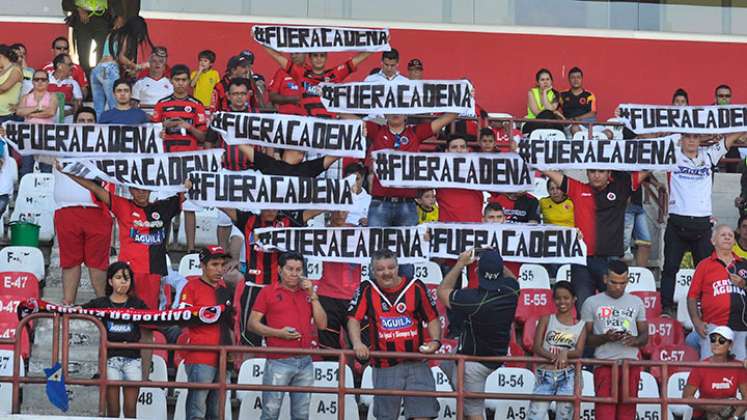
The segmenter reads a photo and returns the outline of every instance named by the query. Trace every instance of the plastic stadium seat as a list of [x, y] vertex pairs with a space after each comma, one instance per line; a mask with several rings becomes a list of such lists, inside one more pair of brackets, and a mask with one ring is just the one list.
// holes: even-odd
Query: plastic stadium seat
[[520, 269], [519, 280], [521, 291], [517, 307], [515, 318], [519, 324], [523, 324], [531, 317], [538, 317], [547, 314], [553, 314], [556, 310], [549, 282], [549, 276], [545, 268], [541, 266], [533, 264], [523, 264]]
[[[239, 420], [259, 419], [262, 407], [261, 400], [261, 391], [237, 391], [236, 395], [240, 401]], [[239, 371], [237, 382], [239, 384], [261, 384], [266, 360], [262, 358], [250, 358], [243, 362]], [[279, 418], [284, 419], [290, 419], [290, 402], [287, 392], [284, 397]]]
[[531, 190], [531, 194], [538, 199], [543, 197], [547, 197], [549, 194], [547, 190], [547, 179], [540, 173], [535, 172], [533, 183], [533, 189]]
[[[595, 396], [595, 384], [594, 377], [593, 373], [587, 370], [582, 370], [582, 396], [592, 397]], [[587, 420], [593, 420], [595, 417], [594, 403], [586, 402], [582, 402], [580, 407], [581, 411], [580, 415], [580, 419]]]
[[650, 319], [659, 317], [662, 313], [662, 309], [661, 296], [658, 291], [635, 291], [630, 293], [639, 297], [643, 302], [645, 309], [646, 315], [646, 319]]
[[[310, 404], [310, 418], [318, 419], [322, 420], [326, 419], [333, 420], [337, 419], [338, 401], [337, 394], [312, 393]], [[314, 362], [314, 386], [319, 387], [326, 387], [337, 388], [338, 384], [338, 368], [339, 366], [337, 362]], [[344, 397], [345, 409], [345, 420], [358, 420], [359, 416], [357, 404], [354, 395], [347, 395]], [[345, 366], [345, 379], [346, 387], [350, 388], [354, 387], [353, 376], [352, 371], [349, 366]]]
[[[217, 220], [219, 209], [211, 208], [195, 211], [195, 222], [196, 226], [195, 231], [195, 247], [201, 247], [209, 245], [215, 245], [217, 241]], [[181, 245], [186, 245], [186, 239], [184, 218], [182, 214], [180, 226], [177, 236], [177, 242]]]
[[427, 285], [433, 285], [437, 286], [441, 283], [442, 279], [442, 275], [440, 267], [435, 263], [430, 261], [427, 261], [414, 264], [414, 277], [420, 280]]
[[202, 273], [199, 260], [199, 254], [194, 253], [192, 254], [187, 254], [182, 257], [179, 263], [178, 273], [185, 277], [190, 276], [200, 276]]
[[[438, 419], [449, 419], [456, 418], [456, 398], [438, 398], [439, 406], [439, 414]], [[446, 373], [439, 367], [431, 367], [431, 371], [433, 376], [436, 387], [436, 391], [441, 392], [449, 392], [453, 390], [453, 388]]]
[[[5, 319], [0, 319], [0, 339], [15, 339], [16, 335], [16, 330], [18, 322], [17, 318], [13, 321], [8, 321]], [[24, 359], [27, 359], [30, 355], [30, 342], [27, 330], [22, 331], [21, 346], [21, 354]], [[0, 345], [0, 349], [9, 351], [13, 351], [14, 349], [13, 345]]]
[[[526, 355], [521, 345], [517, 341], [515, 329], [516, 329], [515, 324], [512, 324], [510, 331], [510, 337], [509, 346], [507, 350], [507, 356], [521, 357]], [[522, 368], [526, 367], [526, 363], [522, 362], [507, 362], [503, 364], [506, 367], [518, 368]]]
[[685, 299], [684, 299], [677, 303], [677, 310], [676, 317], [677, 321], [681, 323], [686, 330], [693, 330], [694, 326], [688, 310], [687, 308], [687, 304]]
[[39, 287], [39, 283], [35, 275], [35, 274], [29, 272], [9, 271], [0, 272], [0, 295], [16, 296], [22, 299], [35, 298], [40, 298]]
[[320, 280], [323, 275], [323, 261], [315, 259], [307, 258], [306, 257], [305, 262], [306, 277], [311, 280]]
[[45, 264], [43, 255], [40, 249], [34, 247], [18, 246], [6, 246], [0, 250], [0, 271], [13, 271], [32, 272], [37, 278], [37, 280], [42, 280], [45, 276]]
[[[175, 395], [177, 399], [174, 411], [173, 420], [186, 420], [186, 402], [188, 391], [186, 388], [175, 388]], [[175, 381], [184, 383], [188, 381], [186, 370], [183, 363], [178, 366]], [[226, 391], [225, 414], [224, 420], [232, 420], [232, 410], [230, 398], [230, 391]], [[259, 414], [255, 416], [245, 417], [240, 417], [238, 418], [253, 419], [259, 419]], [[281, 410], [281, 418], [290, 418], [289, 411], [287, 417], [283, 417], [283, 411]], [[257, 413], [261, 413], [261, 397], [260, 400], [260, 408]], [[138, 412], [138, 418], [141, 418], [139, 414]], [[163, 419], [168, 418], [164, 416]], [[231, 381], [227, 378], [229, 382]]]
[[[150, 418], [155, 419], [162, 418], [166, 418], [167, 414], [166, 393], [166, 389], [153, 387], [140, 387], [137, 403], [137, 418]], [[165, 359], [159, 356], [154, 354], [152, 358], [152, 368], [149, 376], [149, 380], [154, 381], [168, 381], [167, 367]]]
[[[12, 411], [12, 383], [8, 382], [0, 383], [0, 415], [9, 415]], [[13, 352], [10, 350], [0, 350], [0, 376], [11, 376], [13, 373]], [[19, 358], [20, 366], [19, 374], [24, 377], [25, 373], [24, 358]]]
[[54, 190], [54, 175], [51, 173], [28, 173], [21, 178], [18, 190], [18, 195], [33, 193], [52, 193]]
[[[372, 370], [371, 366], [366, 366], [363, 372], [361, 379], [361, 389], [373, 389]], [[359, 399], [360, 403], [368, 407], [369, 411], [372, 411], [373, 401], [373, 395], [368, 395], [360, 394]]]
[[[167, 344], [167, 340], [165, 336], [162, 332], [158, 330], [153, 330], [153, 339], [154, 343], [163, 344]], [[159, 357], [164, 360], [168, 360], [168, 351], [163, 349], [158, 350], [153, 350], [153, 355]]]
[[566, 135], [563, 131], [555, 129], [537, 129], [532, 131], [530, 135], [530, 139], [535, 140], [562, 139], [566, 139]]
[[[603, 126], [592, 126], [592, 139], [597, 140], [601, 139], [608, 140], [609, 138], [607, 134], [603, 131], [607, 128]], [[573, 135], [573, 140], [589, 140], [588, 130], [585, 126], [581, 126], [581, 130], [577, 132]]]
[[534, 338], [540, 317], [538, 316], [530, 316], [526, 321], [523, 326], [522, 335], [522, 340], [521, 342], [522, 346], [527, 353], [532, 353], [532, 350], [534, 342]]
[[[496, 370], [488, 376], [486, 383], [485, 392], [495, 393], [516, 394], [532, 394], [535, 381], [535, 377], [531, 370], [520, 368], [515, 368], [503, 367]], [[495, 420], [503, 420], [511, 418], [519, 419], [523, 419], [527, 418], [529, 404], [529, 400], [496, 400], [486, 399], [486, 406], [495, 412]]]
[[[650, 374], [648, 372], [642, 371], [640, 375], [640, 379], [638, 389], [638, 398], [659, 398], [659, 388], [655, 378]], [[661, 406], [657, 404], [637, 404], [637, 418], [642, 419], [661, 419]]]
[[47, 204], [37, 203], [34, 202], [30, 203], [23, 202], [17, 202], [11, 215], [10, 221], [24, 221], [40, 225], [39, 240], [43, 242], [50, 242], [54, 236], [54, 224], [53, 220], [54, 214], [54, 207]]
[[[670, 376], [667, 385], [667, 396], [670, 398], [681, 398], [689, 376], [689, 372], [677, 372]], [[691, 407], [683, 404], [681, 405], [673, 404], [675, 405], [669, 405], [670, 418], [672, 418], [671, 414], [682, 416], [682, 420], [690, 420], [692, 417], [693, 411]], [[696, 390], [696, 397], [698, 396], [698, 392]]]
[[570, 282], [571, 280], [571, 265], [569, 264], [564, 264], [559, 267], [557, 272], [556, 274], [555, 281], [566, 281]]
[[[674, 373], [691, 370], [688, 368], [678, 367], [677, 362], [694, 362], [699, 361], [699, 355], [694, 349], [684, 344], [670, 344], [654, 348], [651, 354], [651, 361], [667, 361], [669, 366], [668, 371], [669, 377]], [[661, 368], [657, 367], [651, 367], [651, 373], [659, 382], [661, 379]]]
[[680, 269], [676, 275], [675, 282], [674, 301], [677, 307], [677, 319], [687, 330], [692, 330], [693, 326], [691, 318], [687, 309], [687, 295], [694, 273], [694, 269]]
[[625, 291], [628, 293], [639, 292], [654, 292], [657, 290], [654, 276], [650, 270], [644, 267], [630, 267], [629, 269], [628, 284]]
[[649, 337], [648, 344], [641, 349], [644, 355], [651, 355], [655, 348], [670, 345], [682, 344], [684, 341], [683, 327], [678, 321], [670, 318], [663, 317], [653, 318], [648, 320], [649, 332]]

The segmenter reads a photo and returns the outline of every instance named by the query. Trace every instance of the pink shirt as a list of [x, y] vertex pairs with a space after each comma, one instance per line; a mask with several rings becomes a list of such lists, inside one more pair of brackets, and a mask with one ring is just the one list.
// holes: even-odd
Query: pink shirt
[[[39, 101], [36, 100], [35, 93], [32, 91], [27, 95], [22, 98], [21, 102], [21, 106], [26, 107], [39, 107], [46, 108], [49, 106], [53, 96], [50, 92], [46, 91]], [[45, 118], [31, 117], [27, 117], [24, 122], [33, 123], [54, 123], [54, 117]]]

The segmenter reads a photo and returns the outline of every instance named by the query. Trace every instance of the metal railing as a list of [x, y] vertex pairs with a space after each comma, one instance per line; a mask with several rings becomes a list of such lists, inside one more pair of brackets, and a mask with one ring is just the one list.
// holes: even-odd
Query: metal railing
[[[182, 344], [133, 343], [120, 343], [108, 342], [104, 325], [100, 320], [91, 315], [36, 313], [21, 319], [16, 330], [16, 337], [35, 320], [52, 317], [52, 365], [60, 360], [67, 385], [99, 386], [98, 416], [104, 416], [106, 409], [106, 391], [108, 386], [126, 386], [217, 390], [219, 418], [225, 418], [226, 391], [265, 391], [337, 394], [337, 419], [345, 419], [345, 400], [345, 395], [415, 396], [424, 397], [456, 398], [456, 419], [463, 419], [464, 402], [466, 398], [572, 402], [574, 406], [574, 419], [578, 420], [581, 412], [581, 403], [633, 403], [660, 404], [664, 420], [668, 419], [668, 407], [672, 404], [703, 404], [716, 405], [747, 406], [747, 400], [725, 400], [669, 398], [664, 391], [658, 399], [628, 396], [629, 366], [662, 367], [662, 384], [668, 384], [669, 374], [667, 362], [623, 360], [574, 359], [570, 361], [575, 369], [574, 394], [567, 396], [546, 396], [531, 394], [480, 392], [468, 392], [464, 390], [465, 362], [547, 363], [546, 359], [535, 357], [481, 357], [452, 354], [431, 354], [387, 352], [371, 352], [370, 357], [422, 360], [455, 361], [456, 373], [452, 391], [422, 391], [387, 389], [367, 389], [348, 387], [343, 373], [338, 375], [337, 387], [295, 386], [284, 386], [253, 384], [227, 384], [228, 356], [231, 352], [256, 355], [287, 354], [338, 358], [338, 372], [343, 372], [354, 354], [352, 350], [286, 349], [278, 348], [251, 348], [244, 346], [217, 346]], [[217, 381], [213, 383], [199, 383], [160, 381], [134, 381], [108, 380], [106, 373], [107, 354], [109, 349], [135, 349], [209, 351], [218, 353]], [[100, 334], [98, 366], [100, 377], [96, 379], [74, 379], [68, 377], [69, 340], [60, 340], [60, 336], [67, 337], [70, 319], [91, 321], [96, 325]], [[13, 344], [14, 348], [12, 376], [0, 376], [0, 382], [12, 382], [12, 413], [20, 413], [20, 385], [25, 384], [44, 384], [48, 380], [44, 376], [20, 376], [21, 339], [13, 340], [0, 340], [0, 344]], [[582, 366], [611, 366], [611, 392], [609, 397], [582, 396]], [[734, 363], [677, 362], [677, 367], [693, 367], [700, 366], [734, 368], [741, 365]]]

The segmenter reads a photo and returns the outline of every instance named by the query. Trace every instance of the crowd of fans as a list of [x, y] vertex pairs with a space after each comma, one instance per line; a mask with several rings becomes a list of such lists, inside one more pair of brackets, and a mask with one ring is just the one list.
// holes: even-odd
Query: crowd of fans
[[[321, 279], [313, 283], [304, 277], [304, 257], [296, 253], [262, 252], [250, 242], [256, 228], [303, 226], [321, 212], [264, 210], [255, 213], [223, 208], [217, 221], [216, 244], [198, 252], [203, 275], [185, 280], [166, 267], [172, 221], [183, 210], [187, 252], [195, 254], [195, 206], [181, 194], [169, 195], [132, 188], [124, 195], [107, 186], [60, 172], [52, 160], [15, 156], [6, 146], [0, 172], [0, 214], [4, 213], [15, 185], [14, 164], [20, 177], [37, 169], [54, 173], [55, 227], [63, 279], [63, 304], [75, 305], [82, 265], [87, 266], [97, 297], [87, 307], [163, 308], [167, 305], [211, 305], [232, 301], [237, 287], [242, 290], [234, 306], [238, 322], [222, 324], [166, 330], [170, 342], [300, 348], [353, 348], [359, 364], [371, 364], [375, 389], [436, 390], [426, 362], [370, 357], [369, 351], [436, 353], [446, 337], [458, 339], [458, 354], [505, 357], [509, 350], [520, 293], [520, 263], [504, 262], [497, 250], [468, 249], [456, 260], [437, 261], [444, 275], [434, 297], [415, 275], [412, 265], [398, 265], [396, 255], [385, 249], [372, 256], [369, 281], [361, 282], [361, 265], [324, 262]], [[747, 274], [747, 216], [740, 217], [737, 228], [713, 224], [711, 202], [713, 175], [723, 157], [746, 150], [733, 147], [745, 133], [717, 137], [683, 134], [677, 160], [680, 168], [663, 183], [651, 174], [588, 170], [585, 182], [556, 171], [546, 171], [548, 197], [538, 198], [529, 193], [484, 194], [479, 191], [451, 188], [417, 190], [383, 187], [371, 173], [370, 151], [388, 149], [419, 152], [436, 138], [444, 151], [458, 153], [511, 151], [520, 137], [547, 126], [547, 120], [597, 121], [597, 98], [583, 84], [583, 70], [575, 66], [568, 74], [569, 90], [558, 91], [549, 70], [541, 69], [527, 95], [527, 117], [524, 127], [488, 122], [482, 109], [477, 121], [458, 121], [456, 113], [414, 122], [401, 115], [368, 115], [365, 120], [369, 159], [341, 159], [338, 175], [355, 175], [355, 211], [332, 211], [323, 216], [327, 226], [411, 226], [432, 221], [486, 223], [542, 223], [579, 228], [588, 247], [587, 265], [571, 265], [571, 282], [559, 281], [552, 287], [556, 313], [538, 318], [532, 353], [547, 360], [536, 367], [535, 395], [570, 395], [574, 387], [573, 359], [586, 355], [608, 360], [639, 359], [649, 333], [643, 300], [627, 292], [629, 264], [647, 267], [653, 239], [644, 207], [644, 189], [658, 191], [661, 221], [666, 217], [661, 285], [662, 315], [675, 317], [675, 277], [688, 251], [696, 268], [686, 301], [694, 327], [687, 340], [703, 360], [718, 362], [747, 358], [747, 329], [742, 318]], [[242, 51], [228, 58], [222, 77], [217, 68], [218, 57], [212, 50], [197, 51], [194, 66], [168, 62], [168, 49], [151, 41], [145, 20], [126, 7], [129, 2], [65, 2], [81, 62], [74, 64], [67, 37], [51, 40], [51, 62], [40, 70], [27, 67], [27, 50], [22, 44], [0, 45], [0, 121], [24, 121], [38, 123], [163, 124], [166, 153], [222, 147], [225, 170], [257, 169], [265, 174], [311, 177], [330, 175], [338, 157], [312, 157], [298, 151], [228, 145], [208, 124], [216, 111], [267, 112], [338, 119], [320, 103], [318, 83], [342, 82], [360, 69], [372, 53], [359, 53], [343, 63], [327, 63], [327, 53], [283, 54], [266, 47], [264, 52]], [[747, 390], [747, 377], [741, 370], [693, 369], [684, 395], [727, 398]], [[264, 384], [309, 386], [314, 383], [311, 356], [269, 355], [264, 374]], [[397, 419], [403, 399], [405, 418], [432, 418], [439, 414], [436, 398], [377, 396], [372, 409], [377, 419]], [[404, 81], [427, 78], [420, 58], [408, 59], [406, 76], [400, 73], [400, 54], [394, 49], [384, 53], [365, 81]], [[110, 351], [108, 378], [138, 380], [151, 355], [134, 351]], [[217, 353], [192, 351], [184, 358], [190, 383], [209, 383], [217, 380]], [[189, 391], [187, 418], [217, 418], [216, 392]], [[501, 363], [467, 362], [463, 389], [483, 392], [487, 378]], [[125, 323], [109, 323], [110, 341], [151, 341], [153, 332]], [[635, 404], [597, 404], [596, 418], [634, 419]], [[608, 365], [594, 368], [596, 396], [610, 396], [612, 376]], [[283, 393], [264, 392], [262, 419], [278, 419]], [[309, 394], [291, 396], [292, 418], [309, 418]], [[276, 61], [280, 68], [269, 80], [252, 70], [256, 58]], [[484, 400], [466, 400], [465, 415], [472, 419], [483, 418]], [[134, 416], [136, 391], [124, 389], [124, 414]], [[723, 84], [714, 91], [716, 105], [730, 104], [731, 89]], [[543, 419], [550, 403], [532, 402], [530, 419]], [[573, 405], [559, 402], [554, 418], [572, 419]], [[724, 413], [722, 406], [697, 406], [701, 418]], [[635, 396], [641, 368], [630, 368], [630, 393]], [[689, 105], [686, 91], [678, 89], [671, 100], [673, 105]], [[109, 392], [109, 411], [119, 413], [119, 392]], [[449, 329], [442, 329], [436, 299], [446, 308]], [[92, 39], [99, 45], [95, 67], [87, 59]], [[742, 212], [747, 201], [745, 181], [735, 204]], [[113, 218], [119, 231], [118, 249], [111, 248]], [[583, 126], [565, 125], [569, 137]], [[455, 366], [443, 365], [448, 376], [455, 374]], [[109, 265], [111, 249], [120, 262]], [[554, 278], [558, 266], [546, 267]]]

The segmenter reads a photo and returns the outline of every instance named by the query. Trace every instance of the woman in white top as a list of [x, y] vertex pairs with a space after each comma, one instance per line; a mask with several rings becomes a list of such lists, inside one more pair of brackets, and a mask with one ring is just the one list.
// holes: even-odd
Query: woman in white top
[[[569, 359], [578, 358], [582, 356], [586, 339], [585, 323], [575, 319], [573, 312], [576, 302], [576, 297], [570, 283], [566, 281], [560, 281], [553, 286], [553, 294], [557, 313], [550, 315], [545, 315], [539, 320], [535, 334], [533, 348], [533, 355], [546, 358], [548, 362], [537, 366], [536, 373], [536, 379], [533, 394], [540, 395], [573, 395], [575, 378], [575, 368], [568, 364]], [[546, 418], [548, 408], [550, 403], [546, 401], [532, 401], [529, 410], [528, 420], [542, 420]], [[573, 419], [573, 402], [558, 402], [556, 406], [556, 420], [568, 420]]]

